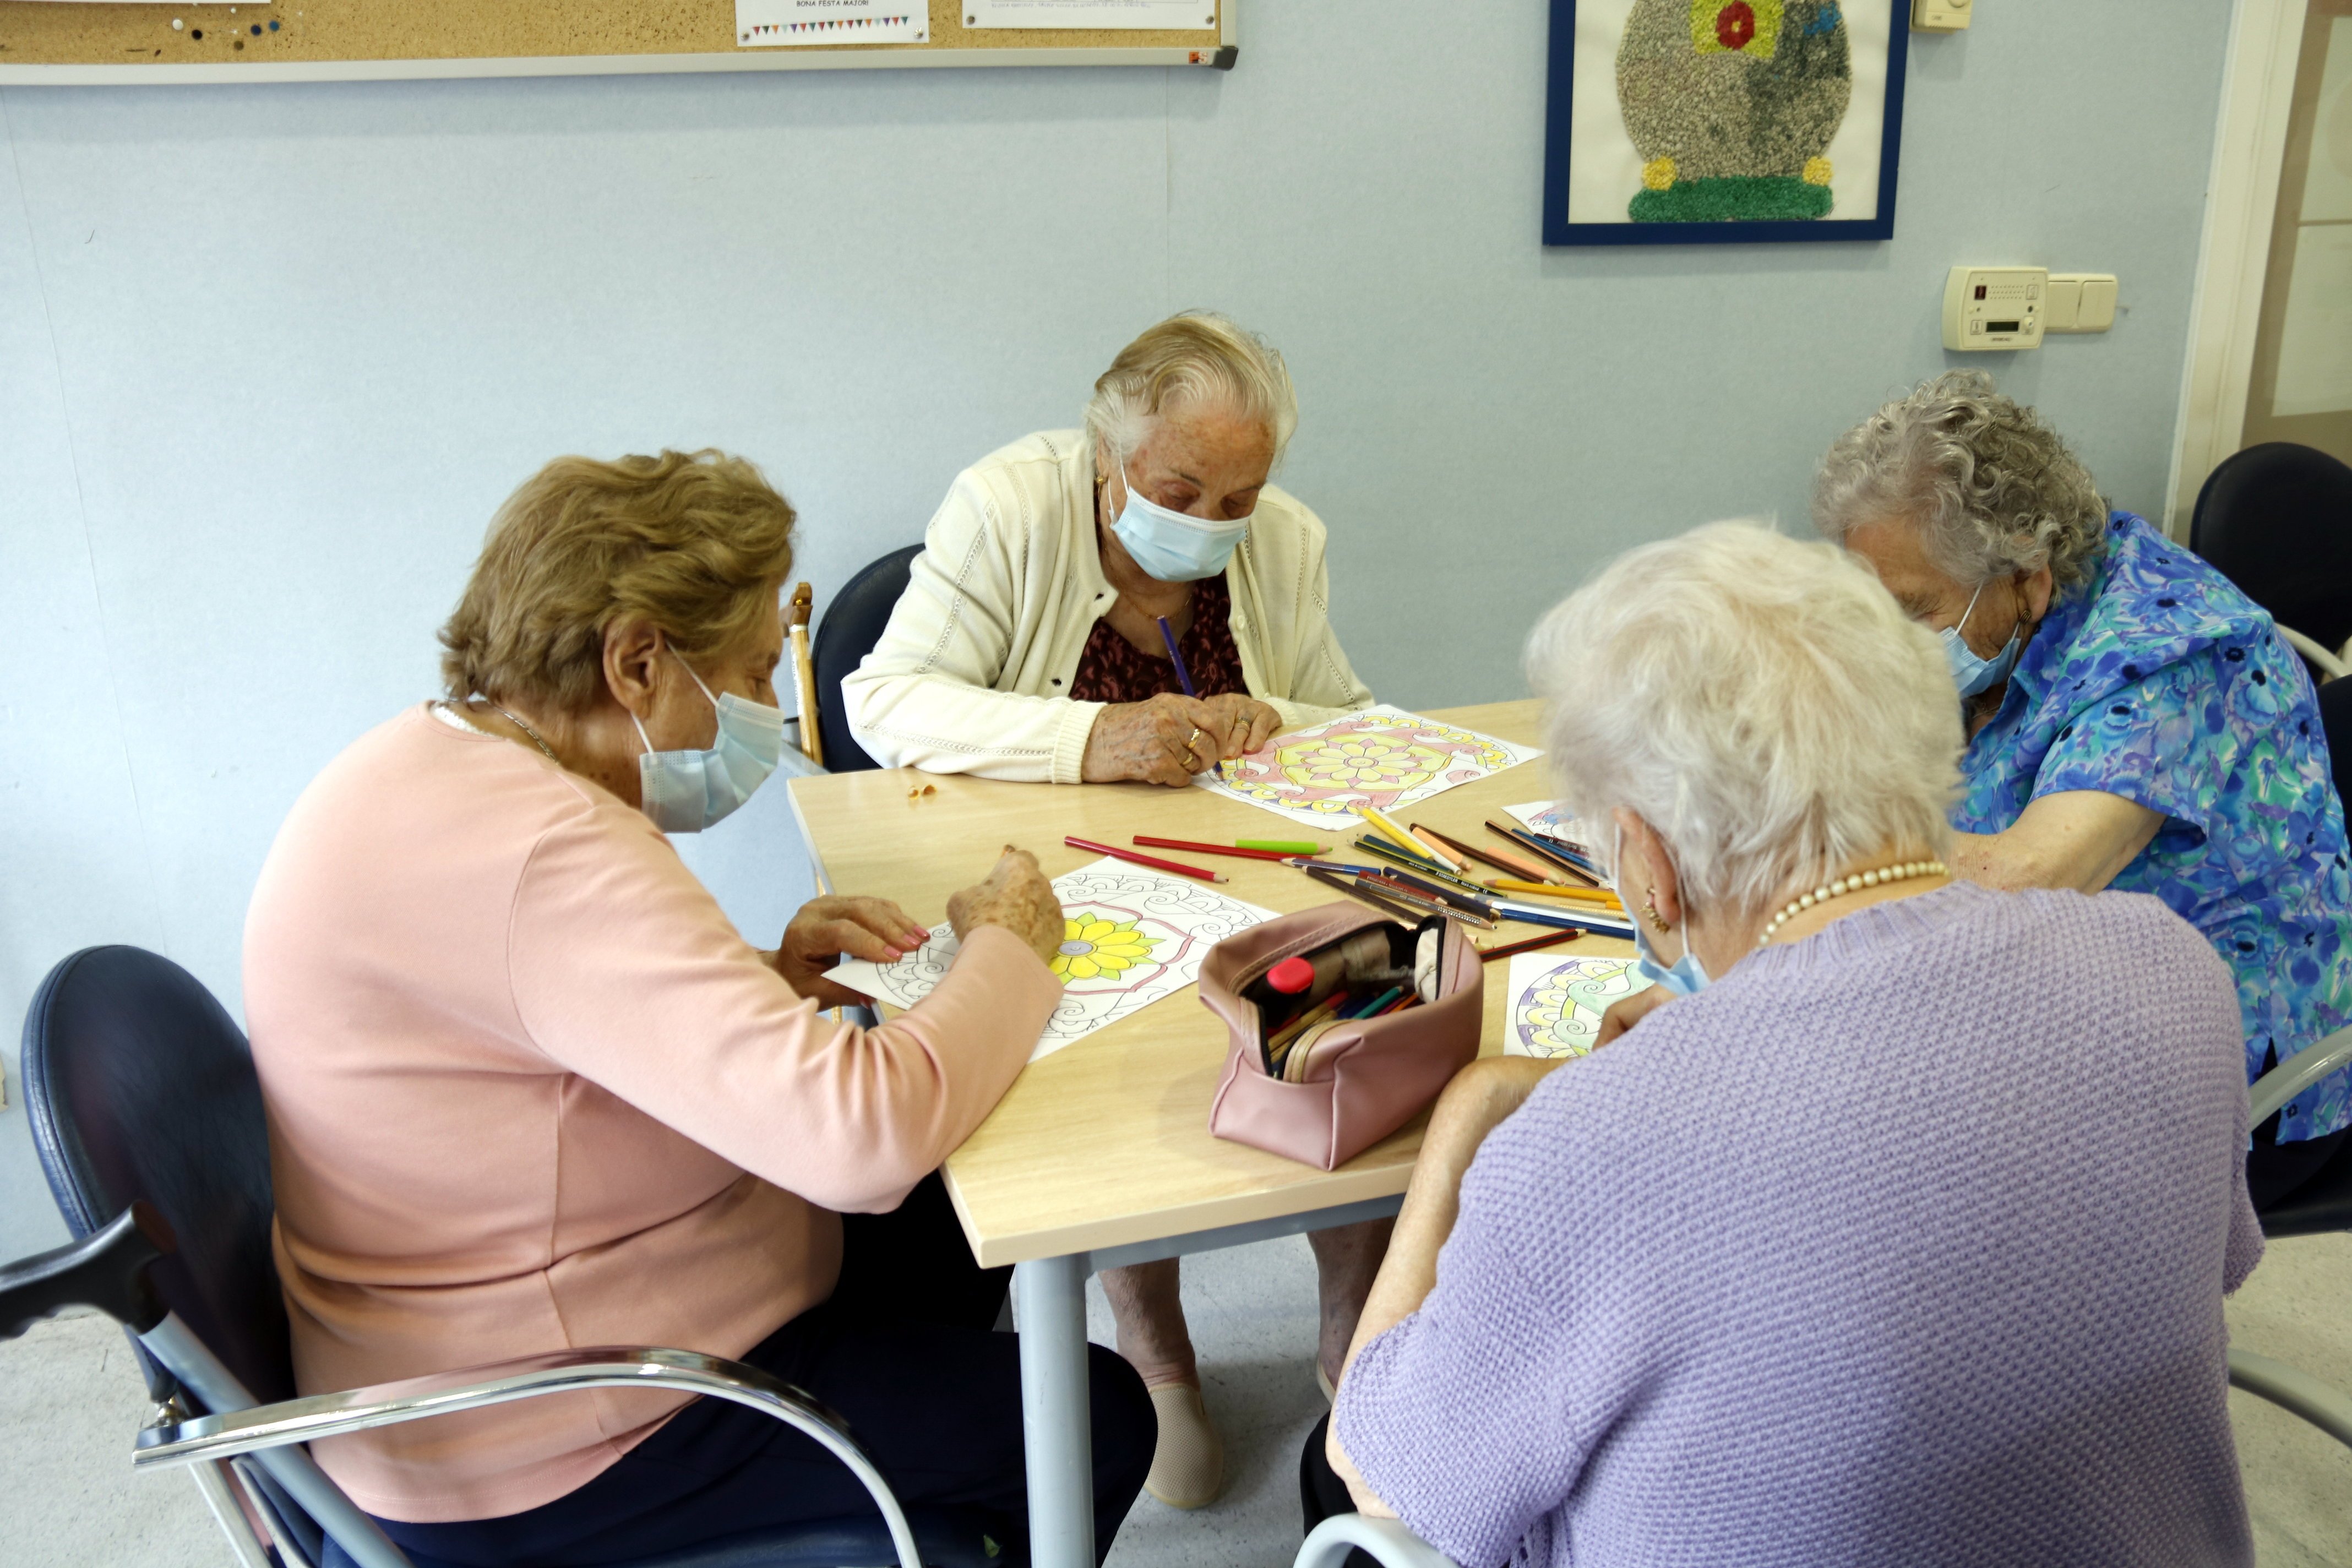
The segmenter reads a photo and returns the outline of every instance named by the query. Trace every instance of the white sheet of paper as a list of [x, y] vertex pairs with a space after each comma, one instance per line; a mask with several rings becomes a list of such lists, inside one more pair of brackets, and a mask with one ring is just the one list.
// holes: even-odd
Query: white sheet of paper
[[1101, 28], [1197, 30], [1217, 26], [1217, 0], [962, 0], [966, 26], [980, 28]]
[[1362, 822], [1354, 808], [1364, 804], [1389, 816], [1459, 784], [1475, 782], [1541, 754], [1539, 751], [1381, 705], [1277, 738], [1265, 749], [1195, 776], [1194, 785], [1266, 809], [1305, 826], [1332, 830], [1354, 827]]
[[1509, 1001], [1503, 1054], [1541, 1058], [1582, 1057], [1592, 1049], [1604, 1012], [1617, 1001], [1648, 987], [1633, 972], [1634, 959], [1559, 955], [1542, 952], [1512, 955], [1508, 962]]
[[916, 43], [929, 41], [928, 0], [735, 0], [735, 16], [739, 45], [745, 47], [854, 44]]
[[1507, 813], [1531, 831], [1580, 846], [1588, 850], [1598, 849], [1595, 836], [1590, 826], [1567, 814], [1552, 801], [1538, 801], [1504, 807]]
[[[1030, 1058], [1036, 1060], [1193, 983], [1207, 952], [1220, 940], [1274, 918], [1272, 912], [1225, 896], [1213, 886], [1146, 870], [1107, 858], [1055, 879], [1052, 885], [1064, 909], [1066, 939], [1053, 966], [1065, 981], [1064, 997]], [[902, 1008], [916, 1005], [941, 981], [959, 948], [951, 926], [942, 923], [921, 948], [892, 965], [853, 960], [835, 968], [826, 977]]]

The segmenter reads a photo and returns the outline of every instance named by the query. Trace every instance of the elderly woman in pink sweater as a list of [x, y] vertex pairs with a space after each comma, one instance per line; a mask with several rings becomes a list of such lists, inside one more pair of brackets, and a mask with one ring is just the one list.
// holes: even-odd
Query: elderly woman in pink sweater
[[[447, 700], [414, 707], [354, 742], [296, 803], [260, 878], [247, 925], [245, 996], [272, 1133], [277, 1248], [302, 1392], [322, 1392], [562, 1348], [634, 1342], [682, 1347], [761, 1364], [843, 1412], [907, 1503], [960, 1510], [1018, 1557], [1024, 1510], [1016, 1341], [992, 1331], [1005, 1282], [975, 1268], [932, 1173], [1010, 1087], [1055, 1003], [1060, 910], [1032, 858], [1014, 850], [949, 905], [962, 947], [952, 972], [923, 1005], [874, 1030], [826, 1019], [818, 1007], [848, 998], [819, 977], [843, 952], [887, 962], [922, 939], [922, 927], [885, 900], [820, 898], [799, 912], [772, 953], [748, 945], [663, 837], [726, 816], [775, 767], [782, 736], [772, 688], [794, 513], [749, 463], [717, 453], [556, 461], [501, 510], [443, 642]], [[862, 1488], [804, 1437], [733, 1405], [600, 1391], [506, 1405], [320, 1443], [320, 1464], [406, 1548], [446, 1563], [564, 1564], [646, 1556], [766, 1525], [866, 1511]], [[1091, 1365], [1098, 1539], [1107, 1550], [1150, 1465], [1154, 1419], [1138, 1377], [1101, 1350]]]

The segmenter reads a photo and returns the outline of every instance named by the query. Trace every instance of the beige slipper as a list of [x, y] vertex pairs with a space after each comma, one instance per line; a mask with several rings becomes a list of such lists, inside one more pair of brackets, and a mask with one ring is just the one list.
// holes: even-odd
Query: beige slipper
[[1150, 1389], [1159, 1425], [1154, 1458], [1144, 1486], [1150, 1495], [1164, 1504], [1181, 1510], [1197, 1510], [1212, 1502], [1221, 1491], [1223, 1479], [1223, 1458], [1221, 1439], [1207, 1415], [1199, 1388], [1181, 1382]]

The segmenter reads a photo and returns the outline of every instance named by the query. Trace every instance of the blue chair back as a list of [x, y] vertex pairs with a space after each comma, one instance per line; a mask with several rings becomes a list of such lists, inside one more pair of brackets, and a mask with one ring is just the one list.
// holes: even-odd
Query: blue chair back
[[2280, 622], [2335, 650], [2352, 636], [2352, 468], [2326, 452], [2294, 443], [2273, 442], [2244, 448], [2218, 464], [2200, 491], [2190, 525], [2189, 546]]
[[873, 770], [880, 765], [853, 739], [846, 717], [841, 681], [856, 669], [878, 641], [891, 614], [910, 581], [911, 563], [924, 547], [909, 545], [877, 559], [854, 575], [832, 602], [819, 623], [812, 647], [811, 660], [818, 690], [819, 729], [825, 769], [834, 773]]
[[[153, 1266], [152, 1279], [170, 1308], [264, 1404], [294, 1396], [287, 1321], [270, 1248], [272, 1201], [268, 1139], [257, 1081], [245, 1037], [215, 997], [180, 965], [137, 947], [87, 948], [59, 962], [44, 980], [26, 1015], [22, 1042], [22, 1076], [37, 1152], [53, 1195], [74, 1237], [87, 1237], [142, 1197], [160, 1212], [177, 1236], [178, 1250]], [[173, 1388], [168, 1374], [141, 1354], [151, 1386], [160, 1396]]]

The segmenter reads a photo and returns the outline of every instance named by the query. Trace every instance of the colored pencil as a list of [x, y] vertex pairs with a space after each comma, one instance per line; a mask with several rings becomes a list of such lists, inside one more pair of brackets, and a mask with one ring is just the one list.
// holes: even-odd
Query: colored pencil
[[1280, 852], [1138, 835], [1134, 835], [1131, 842], [1141, 847], [1182, 850], [1195, 853], [1273, 861], [1283, 861], [1291, 858]]
[[1184, 696], [1196, 699], [1199, 695], [1181, 657], [1177, 638], [1167, 617], [1159, 616], [1157, 622]]
[[1457, 875], [1466, 872], [1466, 868], [1451, 855], [1438, 837], [1418, 824], [1408, 824], [1409, 832], [1421, 842], [1428, 853]]
[[1522, 829], [1503, 827], [1490, 821], [1487, 825], [1491, 830], [1497, 832], [1584, 881], [1599, 886], [1600, 879], [1596, 872], [1578, 865], [1564, 853], [1556, 849], [1538, 837]]
[[1543, 935], [1478, 949], [1482, 963], [1508, 957], [1522, 952], [1540, 950], [1576, 941], [1584, 933], [1580, 929], [1570, 928], [1558, 931]]
[[1514, 877], [1534, 881], [1552, 879], [1549, 868], [1545, 863], [1503, 850], [1475, 846], [1432, 829], [1421, 829], [1440, 840], [1458, 855], [1479, 861]]
[[1368, 904], [1391, 918], [1417, 924], [1423, 917], [1421, 910], [1398, 900], [1392, 900], [1379, 893], [1369, 886], [1336, 873], [1318, 865], [1308, 865], [1302, 868], [1309, 876]]
[[1488, 915], [1494, 900], [1492, 895], [1457, 890], [1440, 879], [1421, 877], [1401, 869], [1381, 873], [1385, 879], [1400, 883], [1410, 889], [1480, 915]]
[[1402, 1011], [1418, 1003], [1421, 999], [1417, 994], [1408, 994], [1382, 1011], [1380, 1016], [1384, 1016]]
[[1378, 811], [1367, 805], [1356, 808], [1356, 815], [1407, 851], [1426, 856], [1426, 848], [1421, 842]]
[[1432, 858], [1394, 847], [1381, 837], [1368, 835], [1356, 840], [1353, 847], [1370, 857], [1410, 868], [1421, 874], [1459, 884], [1469, 890], [1475, 891], [1475, 885], [1451, 872]]
[[1404, 986], [1393, 985], [1371, 1001], [1348, 1015], [1351, 1020], [1359, 1020], [1374, 1016], [1388, 1008], [1404, 991]]
[[1234, 841], [1234, 847], [1237, 848], [1275, 852], [1287, 856], [1317, 857], [1326, 852], [1326, 846], [1317, 842], [1266, 839], [1241, 839]]
[[1453, 921], [1487, 930], [1495, 929], [1496, 921], [1488, 914], [1470, 912], [1384, 878], [1359, 878], [1359, 886], [1369, 885], [1382, 895], [1426, 913], [1438, 914]]
[[1630, 922], [1608, 918], [1596, 911], [1590, 913], [1511, 903], [1498, 902], [1493, 907], [1497, 919], [1535, 925], [1569, 926], [1609, 935], [1628, 936], [1632, 929]]
[[1127, 862], [1214, 883], [1227, 883], [1231, 879], [1213, 870], [1148, 856], [1071, 836], [1066, 836], [1065, 842], [1066, 846], [1094, 852]]
[[1533, 895], [1579, 902], [1596, 903], [1622, 910], [1622, 903], [1617, 895], [1604, 889], [1589, 889], [1571, 887], [1551, 882], [1531, 882], [1523, 880], [1496, 879], [1486, 880], [1485, 886], [1505, 892]]

